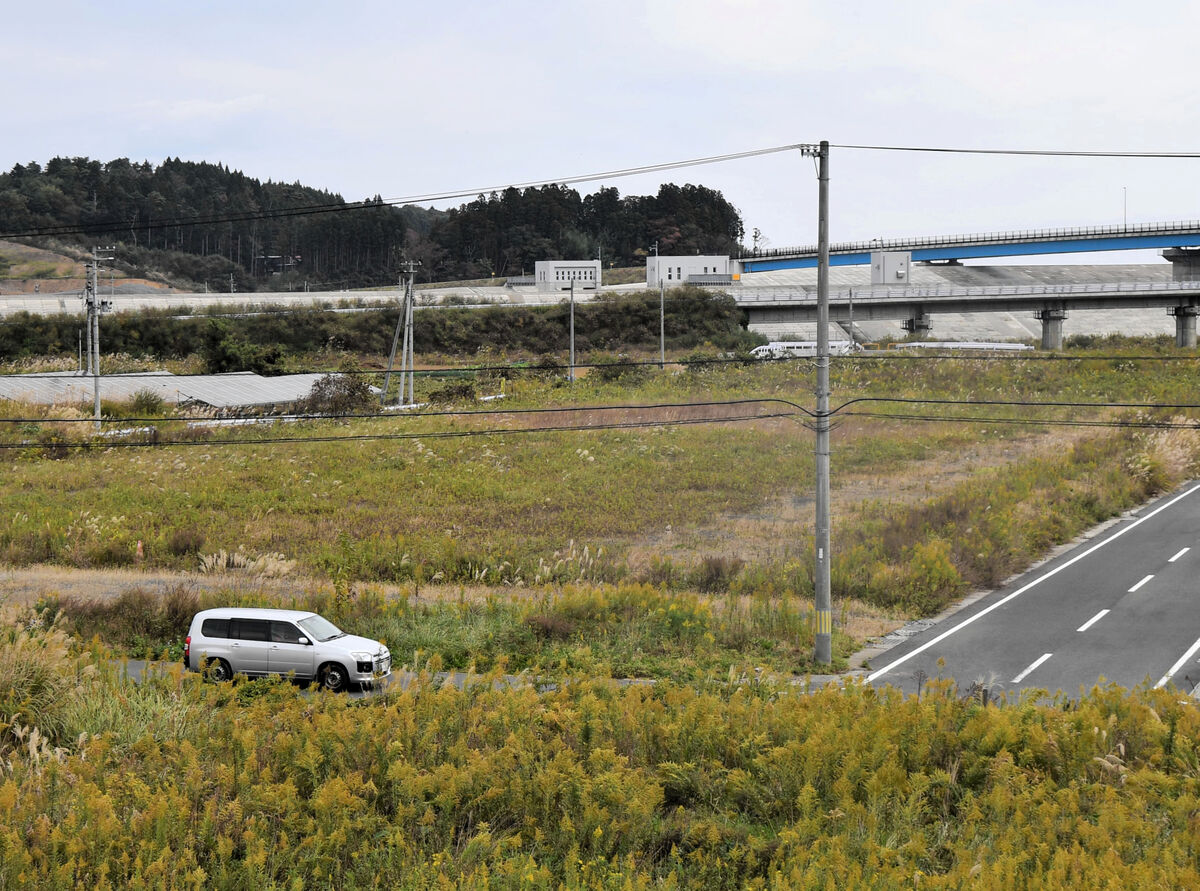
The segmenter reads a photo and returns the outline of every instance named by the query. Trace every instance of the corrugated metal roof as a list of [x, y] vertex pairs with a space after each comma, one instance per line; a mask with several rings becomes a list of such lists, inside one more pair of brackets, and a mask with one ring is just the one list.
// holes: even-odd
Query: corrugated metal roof
[[[140, 391], [150, 391], [169, 403], [191, 402], [218, 408], [253, 407], [292, 403], [309, 395], [315, 382], [325, 375], [313, 373], [267, 377], [250, 372], [211, 375], [177, 376], [165, 371], [131, 374], [105, 375], [100, 376], [101, 399], [123, 401], [131, 399]], [[90, 403], [93, 398], [93, 377], [80, 372], [0, 376], [0, 398], [39, 404], [59, 404]]]
[[174, 382], [178, 393], [175, 401], [200, 403], [217, 408], [249, 407], [291, 403], [309, 395], [315, 382], [326, 375], [312, 373], [266, 377], [248, 372], [226, 374], [177, 377]]

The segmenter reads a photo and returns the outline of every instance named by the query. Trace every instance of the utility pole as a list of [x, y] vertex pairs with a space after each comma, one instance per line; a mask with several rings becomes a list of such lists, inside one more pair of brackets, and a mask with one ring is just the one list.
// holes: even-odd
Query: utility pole
[[101, 426], [99, 320], [100, 313], [111, 308], [111, 301], [100, 299], [98, 292], [99, 262], [114, 260], [113, 256], [100, 256], [100, 252], [113, 250], [112, 247], [94, 247], [91, 261], [86, 266], [84, 301], [87, 318], [88, 344], [88, 372], [93, 378], [94, 411], [95, 429], [99, 433]]
[[575, 302], [574, 298], [575, 284], [573, 276], [570, 282], [569, 339], [569, 381], [572, 385], [575, 380], [575, 347], [574, 316]]
[[829, 665], [832, 661], [832, 629], [830, 527], [830, 469], [829, 370], [830, 362], [829, 339], [829, 242], [828, 223], [829, 143], [823, 140], [818, 146], [802, 146], [802, 155], [816, 158], [818, 162], [818, 290], [816, 424], [815, 460], [816, 466], [815, 569], [815, 604], [816, 620], [814, 658], [818, 664]]
[[659, 276], [660, 284], [660, 370], [665, 369], [665, 284], [660, 274]]
[[414, 309], [414, 274], [416, 265], [415, 261], [410, 261], [407, 265], [408, 280], [406, 289], [405, 310], [405, 334], [404, 338], [405, 350], [402, 366], [401, 390], [407, 375], [408, 388], [406, 405], [415, 405], [414, 386], [415, 373], [414, 356], [413, 321]]
[[[386, 402], [396, 350], [403, 331], [400, 386], [397, 400], [397, 404], [413, 404], [413, 378], [415, 374], [413, 367], [413, 342], [412, 338], [413, 310], [413, 289], [415, 269], [421, 263], [414, 261], [404, 261], [402, 271], [407, 278], [401, 278], [399, 283], [405, 289], [400, 312], [395, 330], [381, 397], [381, 404]], [[406, 382], [407, 377], [408, 401], [404, 402]]]

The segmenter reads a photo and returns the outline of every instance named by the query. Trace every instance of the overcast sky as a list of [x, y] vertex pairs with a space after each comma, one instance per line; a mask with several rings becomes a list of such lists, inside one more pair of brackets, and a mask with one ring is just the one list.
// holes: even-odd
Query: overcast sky
[[[255, 178], [302, 182], [356, 200], [377, 194], [390, 198], [542, 180], [808, 142], [982, 148], [1166, 151], [1200, 150], [1195, 53], [1200, 4], [1045, 0], [923, 2], [732, 0], [435, 2], [139, 2], [51, 2], [11, 4], [4, 16], [5, 119], [0, 167], [62, 155], [161, 161], [167, 157], [222, 162]], [[925, 235], [1200, 218], [1196, 160], [1094, 160], [893, 153], [838, 149], [831, 155], [831, 237], [834, 241]], [[663, 181], [699, 183], [720, 190], [742, 213], [748, 237], [758, 227], [771, 247], [808, 244], [816, 240], [816, 178], [812, 161], [792, 152], [575, 187], [585, 194], [605, 183], [625, 194], [652, 194]]]

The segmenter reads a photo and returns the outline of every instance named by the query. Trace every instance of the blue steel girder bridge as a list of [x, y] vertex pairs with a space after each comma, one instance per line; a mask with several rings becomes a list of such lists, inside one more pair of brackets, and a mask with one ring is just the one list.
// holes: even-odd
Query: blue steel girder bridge
[[[830, 292], [830, 321], [900, 319], [912, 333], [925, 334], [931, 328], [930, 313], [1014, 312], [1031, 310], [1042, 323], [1042, 348], [1061, 349], [1063, 323], [1070, 309], [1133, 309], [1162, 307], [1175, 318], [1177, 345], [1196, 347], [1196, 321], [1200, 296], [1200, 250], [1188, 250], [1200, 246], [1200, 220], [1105, 227], [1090, 227], [838, 243], [830, 245], [830, 266], [869, 265], [873, 251], [909, 251], [912, 262], [956, 263], [959, 259], [1156, 248], [1174, 265], [1174, 282], [1121, 282], [1097, 284], [942, 287], [882, 286], [844, 289]], [[735, 290], [738, 304], [749, 311], [750, 322], [799, 323], [816, 321], [816, 290], [797, 288], [757, 288], [748, 285]], [[755, 251], [739, 258], [743, 273], [817, 267], [816, 246]]]
[[[875, 251], [909, 251], [913, 262], [953, 262], [961, 259], [1122, 250], [1200, 247], [1200, 221], [1175, 221], [1132, 225], [1067, 228], [966, 235], [937, 236], [836, 243], [830, 244], [830, 266], [865, 265], [871, 263], [871, 253]], [[817, 246], [757, 250], [738, 258], [745, 273], [817, 267]]]

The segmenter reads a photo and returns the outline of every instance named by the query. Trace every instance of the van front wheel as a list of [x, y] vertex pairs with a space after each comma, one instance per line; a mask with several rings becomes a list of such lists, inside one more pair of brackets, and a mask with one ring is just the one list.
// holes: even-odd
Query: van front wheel
[[337, 663], [329, 663], [322, 667], [320, 675], [321, 683], [324, 688], [333, 692], [340, 692], [346, 690], [349, 684], [349, 677], [345, 667]]

